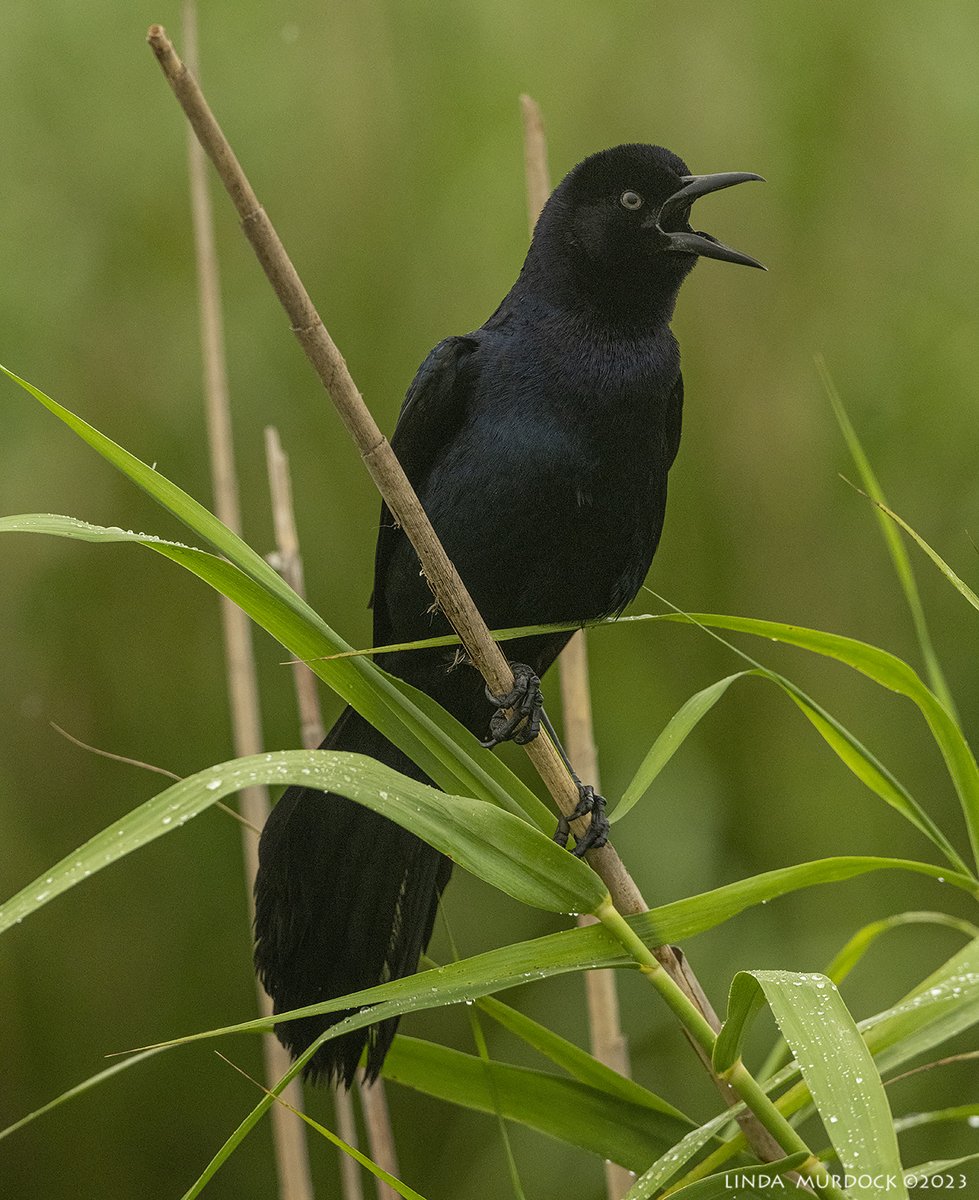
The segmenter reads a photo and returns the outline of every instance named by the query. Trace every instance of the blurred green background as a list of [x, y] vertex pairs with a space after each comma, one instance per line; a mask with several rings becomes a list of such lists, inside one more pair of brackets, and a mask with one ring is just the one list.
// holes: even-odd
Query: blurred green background
[[[667, 525], [650, 583], [682, 607], [772, 618], [857, 635], [919, 662], [908, 616], [867, 503], [838, 477], [853, 470], [812, 365], [823, 352], [892, 503], [974, 585], [979, 511], [977, 471], [979, 10], [971, 1], [790, 4], [471, 3], [209, 0], [200, 17], [207, 93], [382, 426], [389, 430], [416, 364], [439, 338], [480, 325], [512, 282], [527, 244], [518, 93], [531, 91], [545, 110], [554, 179], [590, 151], [625, 140], [662, 142], [700, 171], [754, 170], [770, 182], [704, 203], [703, 224], [770, 265], [768, 276], [706, 262], [685, 286], [674, 325], [683, 351], [688, 406]], [[142, 38], [151, 20], [180, 29], [174, 0], [91, 0], [85, 6], [5, 4], [0, 27], [0, 359], [209, 503], [182, 118]], [[80, 752], [49, 728], [54, 720], [83, 740], [185, 773], [231, 756], [216, 598], [171, 564], [136, 549], [9, 536], [0, 543], [0, 894], [9, 895], [97, 830], [159, 790], [156, 777]], [[0, 947], [0, 1127], [101, 1068], [106, 1053], [251, 1016], [254, 1004], [238, 827], [215, 811], [94, 878], [6, 935]], [[747, 680], [699, 728], [615, 839], [652, 904], [764, 870], [822, 855], [873, 853], [931, 858], [929, 845], [848, 775], [784, 695]], [[261, 428], [274, 421], [291, 455], [310, 598], [349, 641], [365, 645], [377, 501], [367, 477], [292, 339], [222, 195], [216, 203], [246, 534], [263, 552], [271, 546]], [[255, 1099], [254, 1090], [204, 1045], [161, 1056], [0, 1144], [0, 1191], [10, 1196], [179, 1196]], [[909, 907], [971, 913], [966, 899], [922, 878], [882, 875], [798, 895], [757, 910], [686, 947], [717, 1004], [738, 967], [820, 968], [861, 922]], [[594, 634], [592, 670], [604, 789], [614, 799], [664, 721], [691, 693], [739, 664], [698, 630], [659, 626]], [[171, 520], [11, 384], [0, 395], [0, 512], [63, 511], [94, 522], [181, 536]], [[841, 668], [756, 643], [746, 647], [800, 682], [871, 746], [964, 848], [954, 795], [917, 711]], [[431, 1197], [508, 1195], [495, 1124], [391, 1088], [405, 1178]], [[670, 1021], [632, 977], [622, 996], [638, 1077], [697, 1116], [716, 1102]], [[907, 929], [878, 947], [843, 991], [858, 1017], [885, 1006], [958, 946], [951, 932]], [[975, 613], [923, 564], [922, 593], [967, 732], [979, 729]], [[447, 897], [450, 922], [463, 954], [555, 928], [555, 923], [458, 876]], [[601, 1165], [517, 1130], [514, 1140], [528, 1195], [601, 1195]], [[282, 651], [258, 634], [268, 746], [298, 745], [291, 682]], [[895, 1112], [978, 1100], [974, 1066], [930, 1072], [889, 1089]], [[228, 1164], [208, 1194], [242, 1200], [273, 1194], [268, 1135], [263, 1127]], [[527, 988], [517, 1002], [570, 1036], [584, 1038], [579, 980]], [[905, 1140], [909, 1163], [979, 1148], [975, 1129], [947, 1127]], [[472, 1048], [464, 1018], [448, 1012], [408, 1020], [406, 1030]], [[336, 1194], [332, 1151], [315, 1146], [321, 1196]], [[221, 1045], [246, 1068], [258, 1070], [257, 1042]]]

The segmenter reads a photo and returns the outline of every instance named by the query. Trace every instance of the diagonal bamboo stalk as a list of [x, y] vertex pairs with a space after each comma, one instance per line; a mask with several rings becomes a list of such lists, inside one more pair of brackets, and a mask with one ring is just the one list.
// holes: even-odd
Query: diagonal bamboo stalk
[[[205, 404], [216, 514], [237, 533], [241, 528], [239, 497], [234, 458], [231, 415], [220, 297], [219, 273], [213, 234], [213, 220], [203, 152], [195, 138], [188, 136], [188, 164], [198, 280]], [[237, 756], [256, 754], [263, 749], [257, 677], [249, 618], [236, 605], [222, 597], [221, 611], [235, 752]], [[275, 1105], [272, 1115], [273, 1142], [280, 1200], [313, 1200], [304, 1122], [282, 1105]], [[273, 1035], [262, 1036], [266, 1080], [273, 1085], [290, 1066], [289, 1054]], [[268, 791], [263, 787], [251, 787], [240, 792], [243, 816], [254, 827], [261, 828], [269, 812]], [[254, 918], [253, 887], [258, 864], [257, 840], [249, 829], [241, 830], [250, 927]], [[196, 5], [189, 0], [184, 7], [184, 30], [190, 59], [197, 60]], [[288, 1104], [302, 1108], [301, 1086], [297, 1080], [289, 1085]], [[271, 1005], [260, 983], [256, 985], [258, 1004], [263, 1015], [271, 1014]]]
[[[421, 562], [427, 582], [474, 663], [494, 693], [513, 688], [513, 674], [436, 535], [400, 464], [367, 408], [339, 352], [197, 84], [176, 53], [162, 26], [152, 25], [146, 37], [167, 80], [238, 211], [244, 232], [290, 320], [293, 332], [340, 414], [388, 508], [406, 533]], [[729, 1104], [742, 1098], [764, 1126], [764, 1132], [751, 1114], [739, 1119], [751, 1147], [763, 1161], [782, 1157], [782, 1151], [809, 1150], [740, 1061], [721, 1079], [710, 1062], [717, 1017], [693, 986], [672, 947], [647, 948], [622, 915], [647, 910], [644, 899], [611, 845], [588, 852], [588, 862], [609, 888], [610, 901], [602, 907], [602, 920], [634, 957], [643, 973], [675, 1013], [711, 1077]], [[578, 803], [578, 791], [552, 742], [540, 736], [524, 747], [561, 811], [568, 815]], [[806, 1174], [823, 1169], [812, 1153], [799, 1171]], [[842, 1195], [834, 1187], [820, 1186], [817, 1193], [837, 1200]]]

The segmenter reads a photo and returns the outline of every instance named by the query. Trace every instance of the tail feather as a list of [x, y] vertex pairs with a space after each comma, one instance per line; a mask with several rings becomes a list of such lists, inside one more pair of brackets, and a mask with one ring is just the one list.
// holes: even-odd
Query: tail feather
[[[437, 851], [393, 822], [338, 795], [295, 786], [287, 790], [272, 811], [261, 838], [256, 893], [256, 967], [277, 1014], [346, 994], [412, 973], [431, 935], [439, 899], [451, 872], [451, 862]], [[377, 1076], [398, 1025], [396, 1017], [325, 1043], [305, 1070], [307, 1076], [351, 1083], [366, 1046], [368, 1078]], [[349, 708], [322, 744], [324, 748], [355, 750], [369, 755], [412, 777], [425, 779], [416, 766]], [[350, 1010], [281, 1023], [275, 1032], [294, 1056], [304, 1051], [316, 1037], [349, 1014]]]

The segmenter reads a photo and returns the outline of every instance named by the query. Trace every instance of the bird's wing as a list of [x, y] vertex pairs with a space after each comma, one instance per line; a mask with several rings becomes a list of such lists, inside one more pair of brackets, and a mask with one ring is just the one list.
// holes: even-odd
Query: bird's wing
[[[433, 465], [441, 449], [450, 442], [466, 418], [468, 389], [460, 386], [460, 366], [478, 348], [478, 337], [469, 335], [447, 338], [434, 347], [419, 368], [405, 396], [391, 444], [409, 480], [417, 492], [422, 493]], [[374, 587], [370, 602], [375, 609], [374, 644], [379, 644], [387, 636], [381, 625], [382, 606], [373, 606], [378, 589], [383, 587], [390, 554], [400, 534], [386, 505], [382, 502], [375, 558]]]

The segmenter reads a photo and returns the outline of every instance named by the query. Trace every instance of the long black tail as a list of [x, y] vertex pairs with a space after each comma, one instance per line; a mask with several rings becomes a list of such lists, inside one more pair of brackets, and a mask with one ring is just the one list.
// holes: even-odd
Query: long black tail
[[[278, 1013], [340, 996], [412, 973], [430, 938], [440, 896], [450, 877], [451, 862], [437, 851], [386, 818], [340, 796], [294, 786], [285, 792], [271, 813], [261, 837], [256, 888], [256, 970]], [[376, 1078], [397, 1028], [396, 1017], [325, 1043], [305, 1070], [307, 1077], [341, 1080], [350, 1086], [366, 1044], [368, 1078]], [[408, 758], [348, 707], [325, 739], [321, 748], [362, 752], [416, 779], [430, 782]], [[342, 1012], [281, 1023], [275, 1032], [295, 1057], [318, 1036], [349, 1013]]]
[[[277, 1014], [350, 993], [413, 973], [431, 935], [440, 896], [449, 879], [452, 864], [446, 857], [387, 819], [338, 795], [294, 786], [285, 792], [271, 813], [261, 837], [256, 888], [256, 968]], [[379, 663], [434, 697], [471, 731], [485, 734], [492, 707], [485, 696], [482, 677], [467, 664], [447, 670], [453, 651], [388, 653]], [[305, 1070], [307, 1077], [351, 1082], [366, 1045], [368, 1078], [376, 1078], [398, 1026], [395, 1018], [326, 1042]], [[431, 783], [415, 764], [349, 707], [324, 740], [322, 748], [364, 753], [419, 781]], [[514, 660], [530, 664], [542, 676], [571, 635], [564, 632], [522, 639], [508, 644]], [[280, 1023], [276, 1033], [295, 1057], [347, 1012]]]

